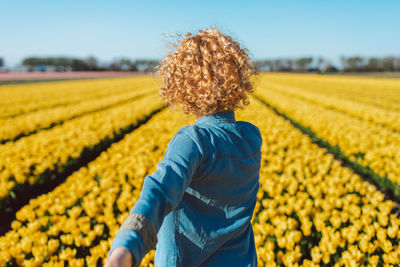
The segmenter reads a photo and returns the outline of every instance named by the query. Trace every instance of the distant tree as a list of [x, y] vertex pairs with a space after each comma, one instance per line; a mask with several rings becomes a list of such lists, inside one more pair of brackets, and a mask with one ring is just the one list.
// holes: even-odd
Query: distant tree
[[363, 70], [363, 66], [364, 58], [357, 56], [352, 57], [346, 58], [346, 66], [345, 71], [355, 72], [356, 71], [361, 71]]
[[284, 62], [284, 66], [285, 64], [286, 71], [292, 71], [293, 69], [293, 67], [294, 63], [292, 59], [285, 59]]
[[331, 61], [327, 60], [326, 62], [325, 60], [325, 64], [323, 70], [325, 72], [338, 72], [339, 70], [336, 66], [332, 65]]
[[281, 65], [283, 61], [279, 58], [278, 59], [272, 60], [272, 64], [271, 64], [273, 71], [280, 71], [282, 69], [282, 65]]
[[295, 64], [298, 70], [303, 71], [307, 70], [309, 66], [312, 62], [312, 57], [301, 57], [303, 58], [299, 58], [295, 60]]
[[121, 69], [120, 62], [119, 60], [115, 60], [109, 65], [109, 69], [113, 71], [120, 71]]
[[398, 57], [394, 59], [394, 67], [395, 71], [400, 71], [400, 57]]
[[127, 58], [121, 58], [119, 61], [120, 69], [126, 71], [137, 71], [137, 67], [135, 62]]
[[118, 59], [114, 59], [112, 63], [109, 65], [109, 69], [113, 71], [136, 71], [138, 70], [135, 62], [128, 58], [122, 58]]
[[39, 60], [38, 58], [30, 57], [28, 58], [23, 59], [22, 64], [23, 65], [30, 66], [34, 66], [39, 64]]
[[132, 62], [130, 66], [130, 69], [128, 70], [133, 71], [138, 71], [138, 69], [135, 63], [136, 62]]
[[98, 69], [98, 60], [93, 56], [89, 56], [85, 61], [88, 70], [94, 71]]
[[119, 63], [120, 67], [121, 70], [124, 71], [129, 71], [130, 69], [131, 64], [131, 60], [129, 59], [120, 59]]
[[259, 71], [264, 69], [264, 65], [263, 67], [264, 61], [262, 60], [255, 60], [254, 62], [254, 66], [258, 71], [259, 69]]
[[380, 69], [380, 60], [377, 58], [369, 58], [367, 63], [365, 67], [365, 70], [370, 71], [379, 71]]
[[255, 68], [260, 71], [271, 71], [271, 60], [266, 59], [264, 60], [257, 60], [253, 63], [255, 63]]
[[4, 60], [1, 56], [0, 58], [0, 67], [3, 67], [4, 65]]
[[58, 57], [57, 65], [59, 66], [68, 67], [66, 66], [71, 66], [72, 60], [71, 58], [64, 57], [60, 57], [59, 59]]
[[79, 59], [72, 59], [71, 66], [73, 71], [83, 71], [88, 70], [86, 63], [83, 60]]
[[134, 62], [137, 69], [137, 70], [147, 72], [154, 70], [154, 68], [158, 65], [160, 61], [159, 60], [145, 59], [138, 59]]
[[267, 70], [271, 71], [273, 70], [273, 66], [272, 61], [267, 59], [268, 60], [264, 60], [263, 64], [264, 68], [269, 69]]
[[382, 58], [382, 65], [383, 71], [394, 71], [395, 69], [395, 58], [393, 57], [384, 57], [386, 58]]

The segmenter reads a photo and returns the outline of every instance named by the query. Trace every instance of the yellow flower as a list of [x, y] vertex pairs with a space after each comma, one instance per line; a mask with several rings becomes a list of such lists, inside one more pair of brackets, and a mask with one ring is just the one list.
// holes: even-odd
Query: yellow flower
[[379, 261], [379, 256], [377, 255], [372, 255], [374, 256], [369, 256], [368, 259], [369, 263], [373, 266], [377, 266]]
[[76, 253], [76, 249], [72, 249], [68, 247], [68, 248], [65, 249], [60, 252], [59, 257], [60, 260], [66, 260], [73, 259], [74, 256], [75, 258]]
[[60, 236], [61, 242], [65, 245], [72, 245], [74, 240], [74, 239], [73, 235], [68, 234], [64, 234]]
[[55, 239], [50, 239], [48, 243], [48, 247], [47, 245], [48, 250], [48, 254], [51, 255], [53, 254], [58, 250], [59, 246], [59, 241]]

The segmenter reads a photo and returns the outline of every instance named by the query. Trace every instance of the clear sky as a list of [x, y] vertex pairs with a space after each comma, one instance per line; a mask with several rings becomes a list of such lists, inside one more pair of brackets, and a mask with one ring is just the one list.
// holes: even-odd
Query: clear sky
[[250, 56], [254, 59], [309, 56], [317, 57], [322, 56], [338, 64], [340, 56], [400, 56], [400, 1], [396, 0], [386, 1], [354, 0], [318, 1], [314, 0], [250, 1], [186, 0], [154, 1], [148, 0], [133, 1], [51, 0], [0, 0], [0, 57], [4, 57], [6, 66], [15, 66], [26, 56], [72, 56], [84, 58], [90, 55], [96, 56], [100, 62], [108, 62], [119, 57], [161, 59], [167, 54], [166, 42], [162, 35], [176, 31], [179, 33], [190, 32], [194, 33], [201, 29], [216, 25], [224, 34], [229, 34], [250, 51]]

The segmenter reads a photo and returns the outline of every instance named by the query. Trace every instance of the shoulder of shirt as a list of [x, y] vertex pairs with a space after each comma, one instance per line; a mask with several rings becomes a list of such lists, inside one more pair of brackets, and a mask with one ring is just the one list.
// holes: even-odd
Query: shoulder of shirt
[[201, 143], [201, 140], [202, 132], [200, 132], [199, 127], [194, 125], [186, 125], [178, 130], [176, 134], [177, 135], [181, 134], [185, 135], [190, 138], [193, 142], [197, 143]]
[[191, 141], [192, 143], [196, 145], [201, 154], [204, 155], [204, 154], [206, 150], [206, 145], [204, 139], [204, 132], [198, 126], [194, 125], [188, 125], [179, 129], [176, 134], [174, 138], [179, 138], [180, 134], [182, 138], [184, 135], [186, 139]]
[[[200, 135], [197, 131], [193, 125], [188, 125], [179, 129], [172, 138], [168, 144], [168, 148], [169, 146], [178, 142], [178, 143], [182, 144], [183, 141], [185, 144], [189, 144], [189, 143], [193, 144], [198, 147], [199, 151], [203, 151], [202, 146], [201, 136]], [[175, 149], [178, 149], [178, 147], [174, 146]]]
[[191, 125], [188, 125], [181, 127], [178, 131], [177, 133], [184, 134], [186, 134], [190, 136], [195, 135], [197, 132], [195, 128], [197, 126]]
[[246, 126], [245, 127], [248, 129], [254, 134], [257, 136], [258, 136], [260, 142], [262, 142], [261, 132], [260, 132], [259, 128], [255, 125], [249, 122], [245, 121], [238, 121], [236, 122], [240, 125]]
[[249, 122], [245, 121], [238, 121], [236, 122], [240, 125], [243, 125], [247, 127], [253, 131], [253, 132], [259, 134], [257, 135], [261, 135], [260, 132], [259, 128], [255, 125]]

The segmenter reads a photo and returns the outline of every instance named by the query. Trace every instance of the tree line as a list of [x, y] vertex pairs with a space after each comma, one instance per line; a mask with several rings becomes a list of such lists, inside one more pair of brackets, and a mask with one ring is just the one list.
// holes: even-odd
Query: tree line
[[343, 56], [340, 58], [341, 66], [340, 70], [337, 66], [334, 66], [330, 60], [327, 60], [322, 57], [317, 57], [283, 58], [256, 60], [255, 63], [256, 68], [262, 71], [296, 72], [310, 72], [314, 71], [319, 72], [335, 72], [339, 71], [346, 72], [393, 72], [400, 71], [400, 57], [395, 57], [391, 56], [379, 58], [377, 57], [366, 58], [358, 56], [346, 57]]
[[157, 65], [159, 61], [154, 59], [140, 59], [132, 60], [128, 58], [122, 58], [113, 60], [111, 63], [105, 64], [100, 64], [98, 60], [95, 57], [91, 56], [85, 59], [74, 58], [64, 57], [29, 57], [22, 60], [22, 65], [29, 66], [33, 68], [42, 66], [44, 68], [41, 70], [46, 70], [46, 67], [50, 66], [54, 67], [56, 71], [64, 71], [68, 70], [73, 71], [142, 71], [147, 72], [153, 69]]
[[[400, 57], [389, 56], [385, 57], [373, 57], [367, 58], [359, 56], [346, 57], [342, 56], [340, 59], [341, 69], [333, 65], [331, 61], [321, 57], [282, 58], [255, 60], [254, 63], [256, 68], [261, 71], [296, 72], [391, 72], [395, 72], [400, 71]], [[54, 71], [140, 71], [147, 72], [152, 70], [160, 61], [156, 59], [139, 59], [133, 60], [129, 58], [121, 58], [113, 60], [111, 63], [104, 64], [100, 64], [96, 57], [90, 56], [85, 59], [70, 57], [27, 57], [22, 60], [22, 65], [29, 67], [29, 70], [47, 70], [50, 65]], [[0, 56], [0, 67], [4, 67], [4, 59]]]
[[391, 72], [400, 71], [400, 57], [395, 57], [391, 56], [379, 58], [375, 57], [367, 58], [357, 56], [353, 57], [341, 57], [340, 60], [344, 71], [353, 72], [369, 72], [367, 71], [376, 72]]

